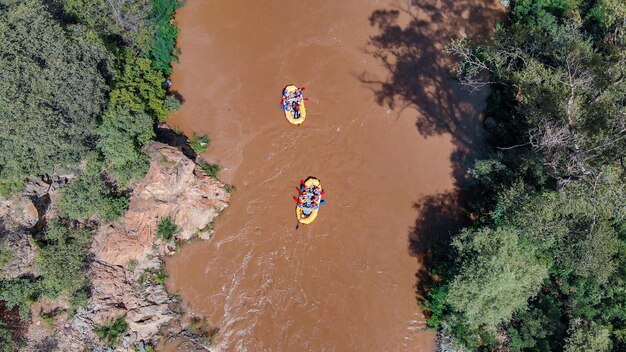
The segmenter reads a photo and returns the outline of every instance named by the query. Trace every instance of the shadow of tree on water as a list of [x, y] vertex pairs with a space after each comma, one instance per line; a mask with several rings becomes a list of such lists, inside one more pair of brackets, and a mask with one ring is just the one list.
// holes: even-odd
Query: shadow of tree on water
[[359, 78], [362, 82], [371, 86], [378, 104], [393, 109], [400, 108], [401, 112], [409, 108], [416, 110], [416, 127], [422, 136], [432, 136], [446, 133], [452, 135], [456, 142], [470, 148], [476, 141], [476, 134], [480, 134], [480, 124], [475, 123], [480, 112], [474, 108], [484, 100], [484, 94], [471, 95], [463, 89], [451, 73], [455, 60], [443, 52], [443, 48], [453, 39], [469, 35], [473, 38], [483, 36], [492, 30], [497, 19], [503, 14], [496, 1], [462, 0], [413, 0], [410, 7], [404, 8], [397, 6], [393, 9], [383, 9], [374, 11], [369, 18], [370, 25], [378, 29], [378, 34], [371, 37], [366, 50], [386, 68], [387, 77], [381, 78], [369, 72], [363, 72]]
[[463, 89], [450, 72], [456, 60], [444, 53], [444, 48], [452, 39], [466, 36], [475, 39], [488, 35], [494, 28], [496, 22], [504, 17], [504, 11], [495, 0], [413, 0], [405, 7], [398, 5], [390, 9], [375, 10], [369, 18], [370, 25], [379, 32], [370, 38], [366, 51], [380, 62], [386, 70], [386, 77], [382, 78], [371, 72], [363, 72], [359, 77], [360, 81], [371, 87], [377, 104], [398, 111], [398, 117], [415, 114], [417, 132], [424, 137], [449, 134], [455, 149], [450, 158], [455, 190], [422, 198], [414, 204], [418, 216], [408, 235], [408, 254], [416, 258], [421, 266], [416, 275], [417, 299], [421, 298], [430, 279], [429, 270], [433, 262], [432, 251], [433, 245], [447, 243], [453, 234], [469, 224], [469, 218], [464, 210], [473, 185], [468, 181], [466, 171], [485, 150], [484, 133], [480, 119], [487, 91], [473, 95]]

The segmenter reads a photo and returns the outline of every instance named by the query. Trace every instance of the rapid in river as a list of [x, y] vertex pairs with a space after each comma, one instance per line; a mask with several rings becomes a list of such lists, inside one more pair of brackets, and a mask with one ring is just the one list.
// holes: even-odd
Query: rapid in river
[[[496, 0], [468, 0], [364, 1], [190, 0], [178, 12], [180, 62], [174, 68], [172, 89], [184, 99], [182, 110], [170, 118], [167, 123], [187, 134], [209, 134], [213, 143], [201, 158], [222, 165], [221, 179], [236, 186], [230, 207], [218, 218], [212, 240], [189, 243], [167, 262], [169, 291], [179, 294], [195, 313], [205, 316], [219, 331], [214, 345], [215, 351], [434, 351], [434, 333], [424, 331], [425, 319], [418, 306], [416, 285], [424, 271], [424, 261], [431, 244], [456, 229], [458, 189], [462, 188], [466, 168], [482, 147], [483, 132], [480, 119], [486, 92], [468, 94], [451, 75], [452, 60], [441, 52], [450, 39], [488, 34], [503, 11]], [[326, 202], [314, 223], [296, 228], [295, 197], [300, 180], [310, 176], [319, 177], [326, 191]], [[299, 128], [288, 123], [279, 107], [282, 88], [291, 83], [305, 87], [307, 119]]]

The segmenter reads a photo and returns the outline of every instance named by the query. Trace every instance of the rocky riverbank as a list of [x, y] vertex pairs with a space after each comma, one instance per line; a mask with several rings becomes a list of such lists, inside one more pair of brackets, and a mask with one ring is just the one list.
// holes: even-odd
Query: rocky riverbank
[[[31, 309], [32, 319], [25, 335], [27, 345], [22, 351], [49, 350], [76, 351], [85, 349], [96, 350], [107, 349], [93, 330], [97, 327], [123, 317], [128, 325], [128, 330], [120, 337], [117, 350], [124, 351], [136, 346], [141, 350], [157, 344], [163, 337], [183, 336], [182, 310], [177, 299], [167, 293], [163, 284], [166, 276], [162, 266], [162, 258], [175, 252], [177, 246], [195, 236], [206, 239], [212, 235], [212, 222], [227, 205], [230, 197], [224, 184], [208, 176], [190, 159], [177, 149], [160, 143], [153, 143], [146, 148], [151, 160], [149, 171], [142, 181], [135, 184], [129, 199], [129, 208], [123, 217], [112, 223], [95, 226], [87, 271], [91, 284], [87, 308], [79, 308], [71, 317], [62, 298], [52, 301], [37, 302]], [[24, 197], [1, 204], [0, 215], [3, 224], [12, 224], [3, 245], [15, 254], [6, 264], [3, 276], [37, 275], [34, 264], [37, 249], [30, 233], [36, 233], [55, 212], [54, 203], [58, 188], [69, 181], [70, 176], [31, 183]], [[160, 220], [168, 216], [178, 228], [172, 240], [167, 241], [157, 235], [157, 227]]]

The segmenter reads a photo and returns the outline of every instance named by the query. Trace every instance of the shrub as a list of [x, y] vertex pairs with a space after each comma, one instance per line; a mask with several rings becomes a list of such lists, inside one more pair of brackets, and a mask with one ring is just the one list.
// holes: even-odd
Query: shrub
[[0, 352], [13, 352], [16, 348], [16, 346], [10, 331], [2, 321], [0, 319]]
[[134, 272], [137, 267], [138, 263], [137, 260], [133, 259], [131, 259], [130, 261], [129, 259], [127, 266], [129, 270]]
[[54, 312], [48, 313], [46, 313], [40, 310], [39, 316], [44, 323], [49, 326], [53, 326], [55, 321], [55, 316]]
[[0, 243], [0, 270], [2, 270], [5, 264], [10, 261], [13, 257], [13, 255], [7, 248], [5, 243]]
[[152, 10], [149, 15], [149, 19], [153, 24], [155, 28], [154, 38], [151, 44], [150, 55], [152, 59], [152, 66], [156, 69], [161, 71], [165, 75], [171, 74], [171, 68], [170, 63], [176, 59], [177, 53], [175, 49], [175, 43], [178, 32], [178, 28], [170, 21], [174, 16], [174, 11], [183, 4], [177, 0], [152, 0]]
[[168, 278], [168, 274], [166, 273], [164, 268], [160, 268], [162, 269], [156, 273], [155, 273], [154, 277], [155, 283], [159, 284], [160, 285], [164, 285], [167, 278]]
[[40, 289], [38, 284], [26, 278], [16, 278], [18, 279], [6, 280], [0, 280], [0, 300], [4, 301], [7, 309], [10, 310], [18, 306], [20, 316], [23, 320], [29, 316], [31, 304], [36, 301], [40, 294]]
[[221, 170], [221, 167], [217, 164], [210, 164], [206, 162], [202, 161], [199, 164], [200, 166], [206, 174], [208, 176], [217, 179], [218, 175]]
[[84, 173], [74, 180], [66, 187], [61, 190], [61, 195], [58, 202], [60, 216], [68, 217], [72, 219], [81, 220], [87, 219], [95, 215], [105, 221], [111, 221], [121, 216], [128, 207], [128, 201], [126, 197], [109, 188], [104, 182], [97, 163], [90, 163], [87, 167]]
[[87, 307], [88, 303], [89, 296], [88, 287], [83, 287], [75, 292], [70, 299], [70, 306], [69, 315], [72, 316], [78, 308], [83, 308]]
[[171, 221], [173, 220], [169, 217], [164, 217], [159, 223], [157, 229], [157, 234], [166, 241], [171, 241], [173, 238], [178, 229], [176, 225]]
[[167, 95], [165, 99], [165, 105], [166, 109], [170, 112], [175, 112], [180, 110], [182, 104], [181, 102], [176, 96], [172, 95]]
[[196, 154], [200, 154], [205, 152], [207, 151], [211, 141], [209, 137], [206, 135], [197, 135], [194, 133], [192, 138], [189, 144]]
[[95, 327], [94, 331], [101, 341], [105, 342], [108, 346], [113, 347], [118, 343], [120, 336], [124, 334], [128, 329], [128, 325], [126, 322], [123, 316], [107, 324], [105, 324]]
[[64, 226], [57, 223], [51, 223], [46, 230], [44, 242], [37, 252], [36, 263], [37, 271], [41, 277], [40, 285], [43, 295], [53, 298], [65, 293], [72, 297], [88, 285], [88, 280], [85, 274], [84, 269], [86, 257], [91, 239], [88, 230], [70, 230]]

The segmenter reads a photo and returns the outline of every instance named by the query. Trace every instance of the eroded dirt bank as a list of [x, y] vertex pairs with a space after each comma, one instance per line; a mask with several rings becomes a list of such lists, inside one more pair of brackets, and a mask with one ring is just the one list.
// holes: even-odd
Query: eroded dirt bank
[[[223, 164], [222, 179], [237, 186], [231, 205], [217, 222], [214, 239], [189, 245], [167, 263], [170, 290], [180, 293], [196, 312], [207, 316], [212, 324], [220, 329], [214, 349], [221, 351], [430, 351], [434, 349], [434, 334], [421, 331], [424, 321], [415, 298], [416, 275], [422, 268], [422, 256], [434, 238], [452, 227], [446, 216], [453, 214], [456, 187], [461, 183], [470, 152], [479, 152], [482, 142], [479, 113], [484, 106], [484, 94], [468, 95], [449, 77], [450, 60], [440, 51], [451, 38], [488, 33], [502, 11], [495, 1], [332, 1], [190, 1], [178, 12], [180, 63], [174, 68], [173, 87], [184, 99], [183, 109], [167, 122], [187, 133], [209, 134], [214, 142], [204, 158]], [[294, 204], [291, 198], [300, 179], [311, 175], [319, 178], [327, 190], [327, 202], [315, 223], [295, 230]], [[281, 90], [288, 82], [306, 86], [308, 117], [303, 127], [289, 126], [278, 107]]]

